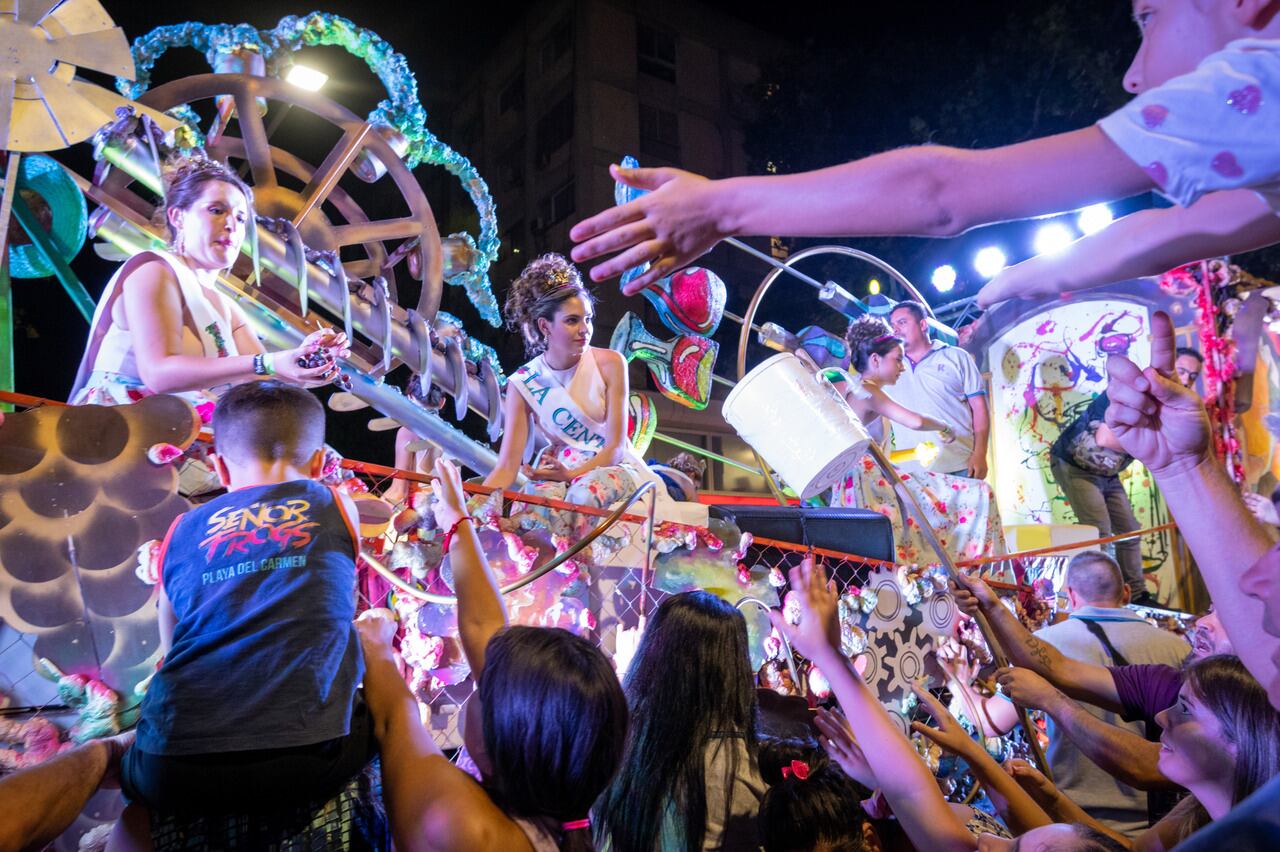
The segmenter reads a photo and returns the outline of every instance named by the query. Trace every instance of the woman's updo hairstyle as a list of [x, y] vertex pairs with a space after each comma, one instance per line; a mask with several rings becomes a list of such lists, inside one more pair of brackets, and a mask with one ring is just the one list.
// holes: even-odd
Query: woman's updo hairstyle
[[546, 349], [546, 339], [538, 325], [538, 319], [552, 320], [561, 303], [575, 296], [580, 297], [589, 306], [594, 301], [573, 264], [561, 254], [547, 253], [530, 262], [511, 286], [504, 307], [504, 319], [508, 330], [517, 331], [522, 335], [527, 353], [533, 357]]
[[164, 204], [160, 211], [168, 231], [171, 244], [177, 239], [177, 233], [168, 216], [170, 210], [176, 209], [185, 210], [190, 209], [202, 194], [204, 185], [211, 181], [220, 181], [236, 187], [244, 196], [251, 216], [253, 211], [253, 194], [249, 186], [231, 169], [222, 162], [195, 154], [188, 156], [177, 156], [169, 159], [162, 170], [162, 178], [164, 190]]
[[845, 339], [851, 354], [851, 368], [860, 373], [867, 369], [870, 356], [874, 354], [883, 357], [902, 344], [902, 339], [894, 335], [889, 325], [883, 319], [866, 315], [855, 320], [849, 325], [845, 335]]

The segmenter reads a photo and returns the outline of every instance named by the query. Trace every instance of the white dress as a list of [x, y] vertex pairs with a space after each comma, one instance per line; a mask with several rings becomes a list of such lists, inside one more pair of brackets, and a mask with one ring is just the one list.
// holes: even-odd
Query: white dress
[[[139, 265], [136, 257], [122, 265], [113, 276], [101, 296], [91, 323], [89, 338], [69, 400], [71, 404], [90, 404], [109, 405], [128, 404], [153, 394], [140, 377], [132, 332], [112, 322], [112, 309], [121, 291], [121, 281], [126, 271], [132, 272]], [[194, 322], [197, 331], [184, 327], [184, 343], [194, 338], [204, 356], [210, 358], [239, 355], [230, 325], [215, 307], [217, 295], [200, 283], [194, 272], [176, 257], [166, 251], [152, 250], [145, 253], [162, 260], [171, 268], [178, 282], [183, 306]], [[215, 400], [221, 388], [175, 394], [197, 405]]]

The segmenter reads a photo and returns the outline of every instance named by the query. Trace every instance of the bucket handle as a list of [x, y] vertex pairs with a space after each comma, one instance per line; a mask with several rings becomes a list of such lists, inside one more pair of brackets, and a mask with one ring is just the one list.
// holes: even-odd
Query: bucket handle
[[845, 369], [837, 367], [821, 367], [804, 349], [796, 349], [793, 354], [808, 368], [814, 373], [815, 380], [829, 388], [842, 404], [848, 405], [845, 395], [837, 391], [829, 374], [836, 374], [853, 389], [854, 395], [860, 397], [865, 396], [860, 377], [855, 376]]

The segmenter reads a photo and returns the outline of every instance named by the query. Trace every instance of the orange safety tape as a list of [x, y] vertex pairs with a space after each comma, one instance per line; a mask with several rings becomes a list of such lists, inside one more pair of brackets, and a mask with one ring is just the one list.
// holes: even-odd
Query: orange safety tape
[[[1085, 541], [957, 562], [957, 567], [973, 567], [1100, 545], [1175, 529], [1176, 524], [1172, 522], [1142, 530]], [[762, 537], [753, 537], [754, 543], [800, 553], [812, 553], [837, 559], [881, 567], [896, 567], [897, 563], [873, 559], [839, 551], [813, 547]], [[601, 517], [608, 517], [610, 511], [503, 489], [503, 498], [523, 503]], [[344, 458], [340, 464], [344, 468], [368, 475], [402, 479], [428, 484], [434, 478], [425, 474]], [[18, 393], [0, 391], [0, 401], [30, 408], [46, 405], [66, 406], [66, 403]], [[500, 489], [465, 482], [463, 488], [467, 493], [486, 495]], [[634, 523], [645, 523], [647, 519], [642, 516], [627, 514], [620, 519]], [[989, 581], [995, 587], [1009, 589], [1020, 588], [1015, 585]]]

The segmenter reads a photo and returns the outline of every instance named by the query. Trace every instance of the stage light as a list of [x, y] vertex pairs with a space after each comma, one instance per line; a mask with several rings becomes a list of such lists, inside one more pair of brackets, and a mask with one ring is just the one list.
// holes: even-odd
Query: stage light
[[957, 280], [957, 273], [954, 267], [950, 265], [944, 265], [935, 269], [931, 277], [931, 283], [937, 291], [943, 293], [948, 292], [954, 288]]
[[878, 295], [881, 291], [881, 284], [878, 279], [872, 278], [869, 283], [869, 295]]
[[974, 260], [974, 268], [982, 278], [992, 278], [1005, 268], [1007, 264], [1006, 254], [999, 248], [992, 246], [987, 246], [976, 253]]
[[1034, 239], [1034, 249], [1037, 254], [1053, 254], [1063, 250], [1073, 242], [1072, 234], [1068, 228], [1060, 223], [1051, 223], [1040, 228]]
[[302, 65], [295, 64], [289, 70], [286, 76], [286, 82], [308, 91], [318, 91], [324, 86], [328, 79], [328, 75], [315, 69]]
[[1100, 203], [1085, 208], [1080, 212], [1077, 223], [1081, 231], [1086, 235], [1096, 233], [1111, 224], [1114, 220], [1114, 216], [1108, 205]]

